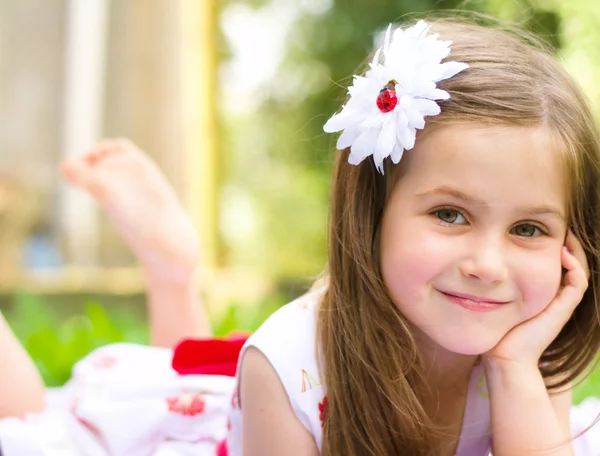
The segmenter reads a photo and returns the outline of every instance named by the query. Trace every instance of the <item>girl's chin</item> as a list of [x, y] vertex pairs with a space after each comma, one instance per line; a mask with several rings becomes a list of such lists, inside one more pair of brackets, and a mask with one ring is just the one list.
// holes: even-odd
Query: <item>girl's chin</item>
[[439, 337], [433, 340], [446, 350], [461, 355], [481, 355], [491, 350], [499, 343], [502, 338], [502, 334], [470, 334], [467, 332], [462, 332], [461, 334], [451, 335], [445, 335], [442, 341]]
[[420, 327], [413, 325], [413, 332], [417, 340], [417, 344], [422, 346], [426, 350], [434, 348], [434, 350], [441, 349], [457, 355], [474, 356], [485, 354], [494, 348], [502, 339], [506, 334], [510, 327], [504, 328], [475, 325], [464, 324], [464, 322], [459, 325], [440, 325]]

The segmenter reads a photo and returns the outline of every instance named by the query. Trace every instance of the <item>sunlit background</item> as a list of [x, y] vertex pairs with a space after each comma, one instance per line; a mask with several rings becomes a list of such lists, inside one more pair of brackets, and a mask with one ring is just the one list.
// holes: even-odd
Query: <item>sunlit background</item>
[[[121, 340], [147, 342], [143, 284], [131, 254], [88, 197], [62, 184], [56, 169], [62, 159], [83, 152], [102, 137], [129, 137], [154, 159], [171, 181], [192, 216], [202, 242], [202, 294], [210, 310], [215, 330], [220, 336], [233, 329], [254, 330], [271, 311], [302, 292], [325, 265], [325, 232], [333, 139], [322, 133], [322, 125], [338, 108], [352, 74], [373, 47], [377, 33], [406, 14], [453, 8], [479, 11], [519, 23], [548, 40], [590, 98], [596, 112], [600, 109], [600, 10], [594, 0], [483, 0], [470, 2], [447, 0], [114, 0], [3, 0], [0, 4], [0, 292], [0, 306], [51, 386], [67, 380], [72, 363], [98, 345]], [[578, 389], [576, 401], [590, 394], [600, 394], [598, 377]]]

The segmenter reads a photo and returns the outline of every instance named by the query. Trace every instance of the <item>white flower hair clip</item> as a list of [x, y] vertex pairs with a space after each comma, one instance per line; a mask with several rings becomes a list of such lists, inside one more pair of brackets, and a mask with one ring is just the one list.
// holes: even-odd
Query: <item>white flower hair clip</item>
[[425, 127], [424, 117], [440, 114], [440, 108], [436, 101], [450, 99], [448, 92], [436, 88], [436, 82], [450, 78], [466, 68], [467, 64], [453, 61], [441, 63], [450, 53], [450, 41], [438, 40], [438, 34], [427, 35], [431, 26], [422, 20], [405, 30], [397, 27], [390, 39], [391, 25], [387, 28], [383, 46], [377, 50], [369, 70], [362, 76], [354, 76], [353, 85], [348, 88], [350, 98], [340, 112], [332, 116], [324, 126], [324, 131], [328, 133], [343, 131], [337, 142], [337, 149], [341, 150], [350, 147], [349, 164], [357, 165], [371, 154], [378, 170], [383, 174], [383, 162], [389, 155], [395, 165], [399, 162], [404, 151], [413, 149], [417, 130]]

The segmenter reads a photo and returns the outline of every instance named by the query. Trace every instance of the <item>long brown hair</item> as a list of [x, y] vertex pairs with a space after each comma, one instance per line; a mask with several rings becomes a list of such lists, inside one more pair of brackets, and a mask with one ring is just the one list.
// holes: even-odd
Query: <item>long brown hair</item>
[[[421, 360], [408, 323], [388, 295], [379, 268], [379, 226], [388, 196], [396, 181], [402, 177], [386, 162], [384, 176], [378, 173], [370, 159], [357, 166], [349, 166], [347, 150], [337, 153], [332, 184], [329, 223], [327, 286], [320, 305], [317, 328], [322, 370], [329, 406], [323, 437], [323, 454], [332, 456], [435, 455], [438, 445], [436, 428], [422, 405], [426, 390]], [[441, 115], [427, 119], [427, 126], [421, 135], [436, 127], [467, 122], [501, 125], [540, 126], [553, 133], [559, 144], [569, 187], [569, 225], [583, 244], [591, 272], [590, 286], [570, 320], [540, 359], [540, 369], [550, 390], [558, 388], [577, 378], [590, 367], [600, 347], [600, 308], [597, 296], [600, 280], [598, 273], [600, 240], [600, 156], [598, 132], [585, 98], [576, 85], [540, 42], [525, 33], [485, 27], [461, 20], [436, 19], [428, 21], [441, 38], [452, 40], [450, 60], [468, 63], [470, 68], [437, 85], [451, 94], [450, 100], [441, 102]]]

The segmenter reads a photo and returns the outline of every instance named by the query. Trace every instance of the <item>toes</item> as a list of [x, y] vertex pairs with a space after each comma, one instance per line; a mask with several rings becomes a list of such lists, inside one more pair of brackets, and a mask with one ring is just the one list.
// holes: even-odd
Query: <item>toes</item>
[[118, 138], [116, 139], [105, 139], [100, 142], [86, 154], [86, 159], [90, 165], [95, 166], [106, 158], [117, 154], [121, 154], [127, 151], [136, 150], [136, 146], [129, 140], [124, 138]]
[[61, 173], [66, 180], [71, 183], [79, 186], [86, 187], [89, 185], [90, 176], [91, 172], [87, 157], [80, 157], [68, 160], [64, 162], [60, 165], [60, 169]]
[[109, 155], [117, 152], [118, 148], [117, 142], [113, 140], [108, 139], [101, 141], [88, 152], [85, 155], [86, 158], [89, 164], [93, 166], [99, 163], [103, 159]]
[[67, 181], [83, 190], [100, 202], [101, 202], [107, 198], [107, 191], [110, 190], [99, 176], [94, 167], [90, 166], [84, 159], [75, 159], [66, 162], [61, 165], [60, 168], [62, 174]]
[[126, 152], [134, 152], [139, 151], [135, 145], [129, 140], [122, 138], [116, 139], [106, 139], [101, 141], [89, 150], [83, 155], [65, 160], [60, 166], [60, 170], [64, 178], [69, 182], [84, 188], [88, 191], [93, 193], [98, 185], [96, 171], [101, 163], [109, 157]]

